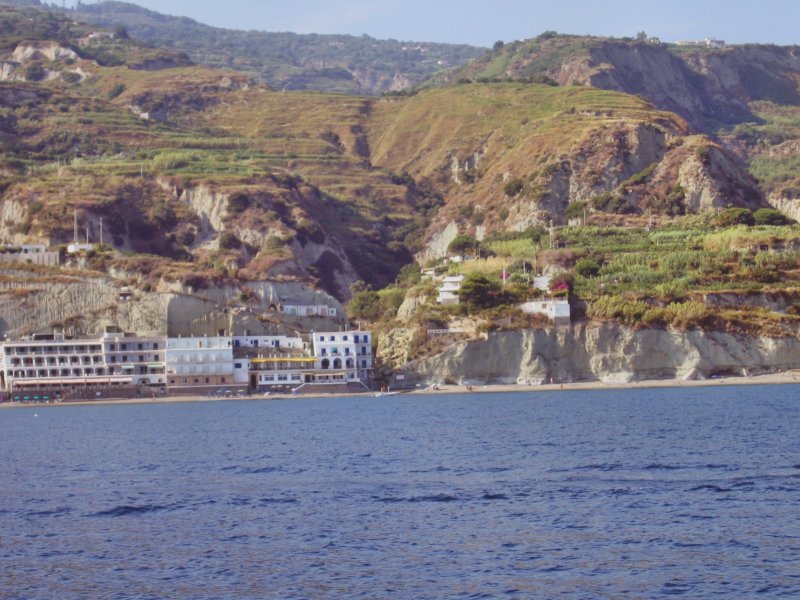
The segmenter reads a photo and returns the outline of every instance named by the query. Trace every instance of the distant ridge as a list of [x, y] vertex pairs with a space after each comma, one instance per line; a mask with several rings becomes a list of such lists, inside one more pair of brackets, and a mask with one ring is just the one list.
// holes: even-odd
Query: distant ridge
[[[239, 70], [277, 89], [304, 89], [365, 95], [374, 95], [413, 88], [436, 72], [444, 68], [461, 66], [484, 53], [486, 49], [467, 45], [379, 40], [366, 36], [272, 33], [260, 31], [242, 31], [212, 27], [186, 17], [168, 16], [127, 2], [107, 1], [94, 4], [78, 4], [77, 8], [63, 11], [77, 19], [107, 28], [124, 27], [132, 38], [170, 50], [186, 53], [194, 62], [207, 66]], [[37, 0], [0, 0], [6, 4], [62, 11], [60, 7], [44, 5]]]

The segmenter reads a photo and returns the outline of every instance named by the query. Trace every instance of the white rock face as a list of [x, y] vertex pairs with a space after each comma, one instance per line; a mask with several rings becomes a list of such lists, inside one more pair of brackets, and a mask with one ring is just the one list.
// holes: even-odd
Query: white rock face
[[420, 257], [422, 261], [445, 257], [447, 254], [447, 246], [459, 235], [459, 230], [458, 225], [454, 222], [450, 222], [443, 230], [433, 235], [428, 243], [427, 247]]
[[79, 57], [72, 49], [61, 46], [55, 42], [47, 43], [28, 44], [22, 43], [18, 44], [12, 55], [12, 60], [19, 63], [24, 63], [33, 60], [44, 58], [53, 61], [65, 59], [72, 59], [77, 60]]
[[407, 377], [421, 381], [457, 381], [461, 379], [476, 383], [515, 383], [520, 377], [534, 383], [588, 381], [623, 382], [659, 379], [691, 379], [704, 378], [713, 374], [730, 375], [751, 375], [800, 367], [800, 340], [796, 337], [774, 338], [753, 338], [719, 332], [688, 331], [684, 332], [651, 329], [635, 331], [616, 324], [580, 325], [568, 328], [530, 330], [489, 334], [487, 339], [456, 344], [437, 356], [408, 364], [405, 369]]

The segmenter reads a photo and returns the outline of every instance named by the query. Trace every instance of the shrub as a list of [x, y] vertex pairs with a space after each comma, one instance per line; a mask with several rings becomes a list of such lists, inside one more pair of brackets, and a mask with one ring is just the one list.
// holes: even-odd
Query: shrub
[[602, 296], [595, 300], [588, 308], [587, 313], [590, 318], [603, 320], [608, 319], [617, 320], [628, 325], [635, 325], [641, 323], [645, 314], [649, 311], [649, 306], [645, 303], [639, 300], [628, 299], [621, 296], [610, 295], [608, 296]]
[[503, 189], [506, 196], [513, 197], [517, 195], [522, 191], [523, 187], [523, 182], [520, 178], [513, 177], [506, 182]]
[[569, 204], [566, 210], [566, 217], [569, 219], [582, 218], [587, 207], [587, 203], [582, 201], [577, 201]]
[[109, 100], [112, 100], [120, 95], [124, 92], [126, 88], [124, 84], [119, 83], [112, 87], [109, 91], [107, 95]]
[[786, 217], [783, 213], [778, 210], [770, 208], [760, 208], [753, 213], [753, 217], [755, 225], [781, 226], [790, 224], [792, 221]]
[[354, 293], [347, 306], [348, 314], [351, 318], [370, 320], [375, 320], [379, 318], [380, 314], [380, 298], [377, 292], [370, 290], [362, 290]]
[[600, 270], [600, 265], [594, 260], [587, 258], [585, 258], [578, 261], [575, 266], [575, 272], [582, 277], [589, 278], [596, 277]]
[[719, 213], [715, 220], [716, 225], [720, 227], [729, 227], [737, 225], [743, 225], [752, 226], [755, 222], [753, 215], [748, 209], [742, 208], [726, 208]]
[[674, 325], [681, 327], [697, 326], [702, 320], [706, 318], [708, 314], [708, 310], [704, 303], [700, 302], [691, 301], [681, 303], [675, 302], [668, 305], [664, 312], [665, 318]]
[[46, 71], [40, 64], [36, 63], [32, 63], [27, 67], [25, 72], [26, 80], [36, 82], [42, 81], [46, 75]]
[[229, 231], [225, 231], [220, 234], [219, 240], [219, 247], [222, 249], [226, 249], [230, 250], [237, 249], [241, 247], [241, 242], [236, 235]]
[[229, 215], [233, 215], [241, 213], [248, 209], [251, 205], [252, 202], [250, 197], [245, 192], [239, 191], [230, 195], [228, 199], [226, 208]]

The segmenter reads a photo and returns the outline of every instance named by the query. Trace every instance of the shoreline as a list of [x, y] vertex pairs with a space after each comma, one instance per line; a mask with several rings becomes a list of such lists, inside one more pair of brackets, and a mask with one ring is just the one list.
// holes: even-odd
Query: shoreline
[[[535, 385], [501, 384], [473, 385], [470, 390], [464, 385], [439, 385], [438, 389], [426, 388], [419, 388], [407, 390], [397, 390], [391, 397], [406, 395], [476, 394], [527, 392], [525, 393], [571, 391], [645, 389], [654, 388], [685, 388], [754, 385], [777, 385], [800, 384], [800, 370], [747, 377], [730, 377], [715, 379], [693, 380], [670, 379], [664, 380], [649, 380], [630, 382], [610, 382], [594, 381]], [[18, 403], [6, 402], [0, 403], [0, 409], [12, 408], [86, 406], [105, 405], [140, 405], [203, 402], [257, 401], [317, 399], [347, 397], [374, 397], [377, 391], [355, 394], [337, 393], [325, 394], [315, 393], [301, 394], [283, 393], [266, 396], [260, 395], [225, 397], [187, 396], [159, 396], [148, 398], [108, 399], [50, 403]]]

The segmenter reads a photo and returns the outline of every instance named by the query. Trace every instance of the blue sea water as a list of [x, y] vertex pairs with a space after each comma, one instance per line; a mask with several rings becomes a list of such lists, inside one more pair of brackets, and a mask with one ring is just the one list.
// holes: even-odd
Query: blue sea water
[[798, 597], [800, 587], [800, 386], [719, 387], [425, 396], [366, 397], [119, 406], [40, 406], [0, 411], [0, 598], [511, 598]]

